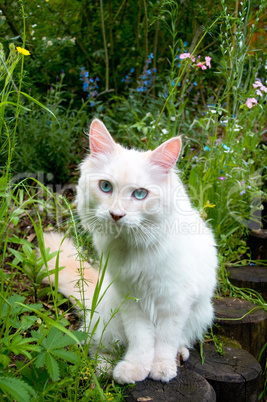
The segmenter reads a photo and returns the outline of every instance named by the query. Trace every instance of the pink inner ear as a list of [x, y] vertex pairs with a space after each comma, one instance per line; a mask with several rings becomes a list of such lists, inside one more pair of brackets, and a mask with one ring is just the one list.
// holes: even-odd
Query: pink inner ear
[[96, 119], [94, 119], [90, 127], [90, 146], [91, 154], [104, 153], [111, 153], [115, 148], [115, 143], [105, 126], [100, 120]]
[[179, 156], [181, 148], [181, 138], [179, 137], [175, 137], [165, 142], [153, 151], [150, 157], [151, 162], [161, 167], [167, 172], [174, 167]]

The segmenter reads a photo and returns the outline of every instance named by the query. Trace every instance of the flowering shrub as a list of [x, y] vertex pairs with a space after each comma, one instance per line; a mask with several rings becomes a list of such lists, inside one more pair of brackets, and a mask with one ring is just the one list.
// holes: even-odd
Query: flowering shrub
[[83, 91], [87, 93], [88, 93], [88, 97], [93, 100], [90, 102], [90, 106], [94, 106], [94, 102], [93, 99], [94, 99], [98, 96], [98, 92], [97, 89], [99, 88], [98, 83], [100, 81], [98, 77], [94, 78], [96, 79], [90, 78], [89, 77], [89, 72], [85, 71], [84, 67], [81, 67], [80, 70], [80, 80], [82, 81], [83, 85]]
[[[195, 67], [199, 67], [203, 70], [206, 70], [208, 66], [210, 69], [211, 67], [211, 63], [210, 63], [212, 58], [209, 56], [205, 56], [205, 62], [202, 62], [199, 59], [202, 57], [200, 56], [199, 55], [197, 59], [199, 60], [196, 64], [191, 64]], [[192, 55], [189, 53], [182, 53], [184, 54], [180, 54], [180, 56], [177, 56], [180, 60], [184, 60], [189, 59], [193, 62], [191, 63], [195, 63], [196, 59], [194, 55]]]
[[[263, 93], [267, 93], [267, 87], [264, 86], [259, 78], [257, 78], [255, 82], [255, 83], [252, 84], [254, 89], [255, 89], [255, 94], [261, 97], [265, 96], [263, 94]], [[257, 99], [253, 98], [247, 98], [246, 102], [246, 106], [250, 109], [254, 106], [258, 104], [258, 103]]]

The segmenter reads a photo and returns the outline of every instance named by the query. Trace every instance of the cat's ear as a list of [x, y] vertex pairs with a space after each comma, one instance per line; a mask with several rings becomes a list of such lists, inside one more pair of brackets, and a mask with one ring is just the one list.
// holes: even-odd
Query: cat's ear
[[167, 173], [174, 167], [179, 156], [181, 148], [182, 142], [181, 137], [175, 137], [165, 142], [153, 151], [150, 155], [150, 159], [151, 163], [155, 164], [162, 168]]
[[91, 155], [96, 155], [99, 153], [111, 153], [115, 150], [116, 144], [104, 124], [98, 119], [94, 119], [91, 124], [90, 129], [89, 135], [90, 145], [90, 149]]

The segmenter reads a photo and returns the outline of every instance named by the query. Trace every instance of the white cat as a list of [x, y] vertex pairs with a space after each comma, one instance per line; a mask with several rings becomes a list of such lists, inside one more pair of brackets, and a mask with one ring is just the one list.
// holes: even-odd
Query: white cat
[[[108, 257], [107, 271], [102, 288], [102, 294], [109, 284], [114, 280], [98, 306], [91, 329], [99, 317], [99, 324], [93, 336], [92, 353], [96, 352], [98, 344], [101, 338], [101, 354], [106, 357], [116, 341], [125, 347], [126, 351], [122, 360], [118, 362], [113, 371], [113, 378], [120, 384], [141, 381], [147, 377], [167, 382], [176, 376], [177, 372], [176, 356], [179, 351], [185, 361], [189, 356], [188, 347], [192, 346], [196, 340], [201, 338], [204, 332], [212, 322], [213, 314], [211, 299], [216, 283], [216, 268], [217, 264], [216, 245], [212, 234], [197, 212], [193, 209], [183, 186], [175, 170], [175, 165], [181, 149], [181, 137], [175, 137], [165, 142], [154, 151], [142, 152], [135, 150], [128, 150], [115, 143], [103, 123], [96, 118], [90, 126], [90, 154], [81, 165], [81, 174], [77, 189], [77, 206], [79, 215], [84, 228], [92, 233], [95, 247], [105, 263]], [[68, 297], [72, 295], [81, 299], [75, 284], [79, 278], [78, 270], [77, 251], [69, 238], [62, 243], [62, 237], [54, 233], [45, 235], [46, 247], [50, 247], [51, 251], [61, 248], [59, 265], [67, 267], [59, 272], [59, 290]], [[84, 277], [90, 282], [85, 288], [85, 306], [89, 311], [98, 274], [89, 264], [85, 263]], [[124, 302], [123, 306], [107, 326], [102, 336], [103, 330], [111, 315]], [[88, 312], [85, 327], [89, 326], [90, 312]], [[54, 268], [55, 259], [49, 262], [49, 268]], [[132, 298], [125, 302], [127, 294]]]

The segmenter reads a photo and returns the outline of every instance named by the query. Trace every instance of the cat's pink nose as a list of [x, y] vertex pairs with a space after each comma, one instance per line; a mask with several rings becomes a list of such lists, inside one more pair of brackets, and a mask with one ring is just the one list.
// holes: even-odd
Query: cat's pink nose
[[110, 212], [110, 214], [113, 220], [117, 222], [119, 220], [125, 216], [125, 214], [117, 214]]

